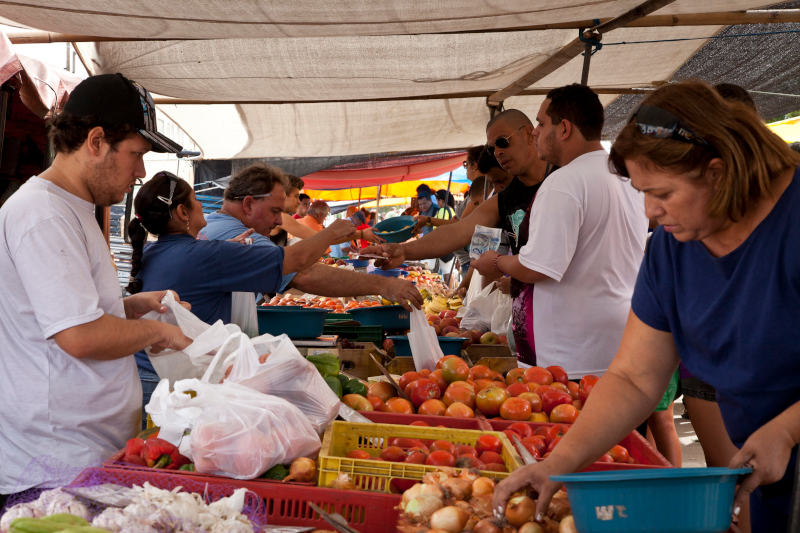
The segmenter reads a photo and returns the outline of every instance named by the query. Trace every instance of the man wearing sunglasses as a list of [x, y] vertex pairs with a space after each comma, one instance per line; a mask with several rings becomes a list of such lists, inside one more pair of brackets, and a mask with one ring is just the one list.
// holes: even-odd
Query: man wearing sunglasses
[[515, 279], [533, 286], [532, 317], [535, 358], [531, 363], [541, 366], [563, 366], [572, 380], [587, 374], [603, 375], [619, 346], [630, 305], [630, 299], [643, 253], [648, 224], [642, 195], [608, 169], [608, 157], [600, 142], [604, 116], [602, 104], [595, 93], [585, 86], [575, 84], [551, 90], [539, 110], [534, 135], [540, 157], [560, 167], [550, 175], [540, 188], [531, 208], [528, 239], [515, 256], [500, 256], [495, 252], [487, 252], [475, 261], [475, 268], [484, 275], [509, 274]]

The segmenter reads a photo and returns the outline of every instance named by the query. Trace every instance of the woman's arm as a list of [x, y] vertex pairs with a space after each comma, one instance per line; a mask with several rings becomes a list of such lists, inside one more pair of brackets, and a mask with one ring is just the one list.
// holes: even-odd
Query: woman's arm
[[552, 495], [559, 489], [559, 484], [549, 480], [549, 475], [575, 472], [590, 464], [607, 451], [650, 415], [666, 389], [670, 378], [677, 367], [679, 360], [671, 333], [657, 330], [647, 325], [630, 312], [619, 350], [608, 370], [593, 389], [579, 417], [548, 458], [541, 462], [518, 469], [495, 488], [493, 507], [503, 506], [513, 492], [529, 485], [539, 494], [537, 513], [544, 513]]

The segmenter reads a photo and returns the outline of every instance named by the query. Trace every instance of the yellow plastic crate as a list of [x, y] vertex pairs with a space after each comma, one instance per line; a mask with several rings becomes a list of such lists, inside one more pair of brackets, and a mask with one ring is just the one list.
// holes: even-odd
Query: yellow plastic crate
[[443, 467], [375, 460], [345, 458], [347, 453], [354, 449], [364, 450], [376, 458], [387, 447], [390, 438], [401, 437], [429, 440], [447, 440], [457, 445], [464, 444], [474, 446], [481, 435], [488, 434], [497, 436], [502, 444], [501, 454], [508, 472], [482, 471], [482, 475], [496, 479], [503, 479], [523, 463], [505, 434], [500, 432], [432, 427], [369, 423], [356, 423], [337, 421], [325, 432], [318, 462], [319, 486], [328, 488], [341, 472], [349, 474], [354, 483], [362, 490], [385, 492], [391, 492], [390, 484], [392, 479], [421, 480], [424, 474], [434, 471]]

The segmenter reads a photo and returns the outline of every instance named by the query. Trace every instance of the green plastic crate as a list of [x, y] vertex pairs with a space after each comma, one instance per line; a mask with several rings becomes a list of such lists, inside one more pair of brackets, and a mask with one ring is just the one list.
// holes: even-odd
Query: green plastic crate
[[383, 340], [383, 326], [341, 325], [332, 322], [326, 322], [323, 329], [323, 334], [328, 335], [338, 335], [339, 337], [362, 342], [372, 342], [380, 346]]

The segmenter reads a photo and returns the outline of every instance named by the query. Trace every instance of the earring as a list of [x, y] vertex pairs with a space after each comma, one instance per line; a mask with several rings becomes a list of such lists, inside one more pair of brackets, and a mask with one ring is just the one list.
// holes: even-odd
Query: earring
[[186, 228], [187, 232], [189, 231], [190, 223], [190, 222], [187, 218], [186, 224]]

